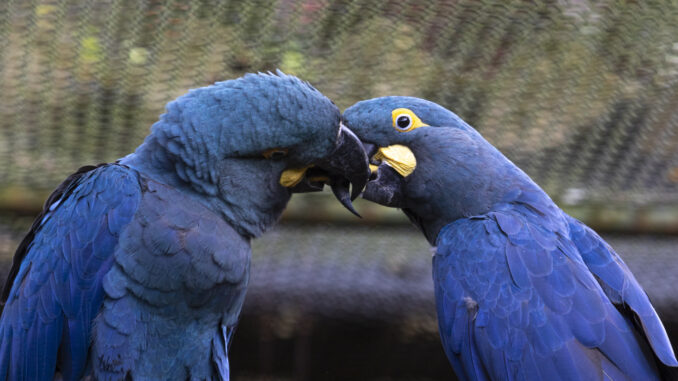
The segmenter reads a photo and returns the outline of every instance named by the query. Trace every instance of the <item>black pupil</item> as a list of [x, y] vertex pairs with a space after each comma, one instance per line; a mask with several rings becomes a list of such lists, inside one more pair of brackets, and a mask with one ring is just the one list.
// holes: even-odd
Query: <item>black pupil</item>
[[410, 120], [409, 116], [401, 116], [397, 118], [397, 123], [398, 127], [402, 128], [406, 128], [409, 127], [410, 123]]

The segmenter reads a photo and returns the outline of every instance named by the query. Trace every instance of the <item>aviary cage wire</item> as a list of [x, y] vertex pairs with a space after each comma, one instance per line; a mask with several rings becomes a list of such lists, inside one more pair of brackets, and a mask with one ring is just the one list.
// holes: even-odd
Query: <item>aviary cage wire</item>
[[[657, 226], [635, 211], [649, 205], [661, 205], [652, 215], [663, 226], [678, 226], [678, 3], [666, 1], [508, 0], [450, 0], [423, 2], [411, 0], [276, 1], [158, 0], [7, 0], [0, 2], [0, 205], [10, 212], [29, 193], [38, 201], [80, 165], [116, 160], [138, 146], [167, 103], [189, 89], [259, 71], [280, 69], [309, 81], [344, 109], [359, 100], [384, 95], [409, 95], [427, 98], [455, 111], [541, 184], [560, 205], [583, 205], [584, 220], [596, 209], [606, 209], [595, 221], [629, 219], [618, 226]], [[275, 316], [278, 337], [299, 335], [299, 328], [289, 328], [307, 315], [395, 321], [404, 337], [421, 331], [437, 342], [427, 245], [415, 231], [322, 225], [311, 227], [284, 226], [255, 243], [252, 280], [243, 320], [258, 316]], [[672, 333], [678, 326], [674, 290], [678, 264], [676, 238], [614, 236], [610, 239], [650, 294]], [[30, 218], [0, 219], [0, 257], [6, 263]], [[297, 379], [312, 378], [315, 371], [304, 369], [304, 350]], [[441, 356], [442, 374], [452, 374]]]

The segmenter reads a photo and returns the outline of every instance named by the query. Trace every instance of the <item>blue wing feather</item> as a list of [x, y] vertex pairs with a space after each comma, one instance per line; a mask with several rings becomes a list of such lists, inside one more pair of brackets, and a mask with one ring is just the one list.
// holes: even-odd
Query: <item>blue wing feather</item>
[[646, 294], [626, 265], [614, 250], [592, 230], [579, 221], [568, 216], [569, 225], [571, 232], [572, 240], [581, 254], [583, 260], [600, 281], [606, 294], [614, 303], [627, 305], [639, 319], [642, 326], [643, 332], [659, 359], [665, 364], [673, 367], [678, 366], [672, 347], [661, 322]]
[[[642, 289], [623, 262], [602, 239], [584, 225], [564, 214], [543, 193], [526, 192], [515, 195], [514, 201], [498, 205], [495, 212], [456, 221], [446, 226], [439, 233], [433, 271], [441, 337], [447, 354], [460, 379], [547, 379], [551, 380], [638, 379], [660, 379], [656, 356], [667, 365], [673, 365], [676, 361], [663, 326]], [[641, 330], [637, 329], [630, 314], [626, 314], [620, 304], [628, 305], [641, 323]], [[653, 345], [648, 346], [643, 336]]]
[[136, 173], [121, 165], [112, 164], [86, 168], [66, 180], [49, 199], [17, 253], [14, 265], [3, 294], [6, 301], [0, 319], [0, 380], [38, 380], [53, 379], [56, 371], [65, 379], [79, 379], [86, 365], [92, 322], [103, 301], [102, 279], [111, 266], [113, 252], [121, 230], [131, 219], [138, 206], [141, 193]]

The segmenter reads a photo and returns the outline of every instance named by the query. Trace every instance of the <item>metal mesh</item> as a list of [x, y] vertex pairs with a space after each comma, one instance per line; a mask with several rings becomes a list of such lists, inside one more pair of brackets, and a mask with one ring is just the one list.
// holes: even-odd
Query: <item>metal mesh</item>
[[166, 103], [191, 88], [257, 71], [280, 69], [310, 81], [343, 108], [364, 98], [394, 94], [425, 97], [456, 111], [543, 185], [558, 200], [618, 200], [624, 202], [678, 202], [678, 19], [678, 3], [659, 1], [503, 1], [453, 0], [430, 2], [408, 1], [280, 1], [38, 0], [6, 0], [0, 3], [0, 185], [50, 189], [81, 164], [113, 160], [132, 151], [140, 143]]
[[[362, 99], [386, 95], [409, 95], [427, 98], [455, 111], [539, 182], [561, 204], [620, 202], [625, 206], [593, 217], [577, 214], [589, 223], [647, 216], [627, 212], [627, 207], [653, 203], [672, 204], [652, 217], [676, 224], [678, 212], [678, 1], [497, 0], [449, 0], [424, 2], [412, 0], [277, 0], [220, 1], [216, 0], [1, 0], [0, 5], [0, 199], [30, 190], [50, 190], [81, 165], [115, 160], [138, 147], [167, 102], [193, 88], [255, 72], [279, 68], [311, 82], [343, 109]], [[429, 368], [430, 378], [448, 379], [452, 373], [438, 343], [427, 245], [420, 233], [403, 228], [371, 229], [350, 226], [283, 226], [254, 242], [252, 275], [240, 333], [236, 337], [233, 370], [273, 369], [255, 364], [248, 368], [245, 359], [286, 358], [288, 348], [266, 351], [267, 335], [280, 338], [313, 336], [322, 342], [313, 346], [301, 340], [300, 349], [327, 355], [320, 359], [295, 348], [296, 379], [327, 379], [376, 353], [370, 362], [363, 360], [363, 371], [335, 379], [354, 379], [356, 374], [373, 374], [363, 379], [399, 379], [403, 364], [412, 364], [411, 374], [420, 375]], [[678, 321], [674, 286], [678, 267], [675, 238], [607, 236], [650, 295], [676, 344]], [[11, 255], [32, 219], [0, 216], [0, 280], [5, 276]], [[312, 219], [352, 217], [335, 202], [321, 203], [322, 195], [296, 199], [286, 213], [298, 217], [314, 211]], [[379, 322], [354, 337], [346, 334], [348, 323], [331, 336], [321, 329], [321, 318]], [[382, 213], [382, 221], [403, 218], [398, 210], [370, 209], [366, 203], [357, 207], [368, 220], [371, 213]], [[307, 325], [308, 316], [320, 317], [314, 334], [293, 332]], [[403, 344], [407, 341], [431, 343], [431, 353]], [[260, 319], [267, 330], [246, 327]], [[367, 345], [369, 340], [383, 343], [383, 347]], [[336, 370], [327, 363], [339, 358]], [[38, 206], [44, 195], [34, 198]]]

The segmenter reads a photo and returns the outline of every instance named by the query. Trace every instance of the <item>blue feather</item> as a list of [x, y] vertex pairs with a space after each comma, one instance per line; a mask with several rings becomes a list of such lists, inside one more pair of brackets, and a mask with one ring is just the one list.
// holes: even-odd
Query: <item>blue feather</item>
[[[610, 300], [627, 305], [640, 320], [644, 334], [658, 358], [665, 364], [671, 366], [678, 366], [671, 344], [661, 322], [647, 296], [631, 272], [621, 259], [597, 234], [580, 222], [568, 216], [569, 227], [572, 232], [572, 240], [582, 254], [583, 259], [605, 287], [602, 288]], [[609, 263], [605, 266], [599, 267], [599, 263]], [[601, 259], [607, 256], [608, 260]], [[593, 265], [588, 265], [590, 260]]]
[[521, 231], [523, 224], [520, 218], [518, 218], [514, 215], [500, 212], [494, 213], [494, 216], [500, 229], [508, 236], [516, 235]]
[[[119, 229], [129, 221], [139, 201], [139, 191], [137, 177], [126, 168], [110, 164], [85, 173], [72, 184], [67, 184], [72, 190], [57, 202], [49, 204], [49, 217], [38, 228], [22, 263], [11, 294], [0, 317], [0, 331], [4, 333], [0, 350], [0, 379], [26, 379], [35, 380], [52, 379], [56, 368], [60, 369], [64, 379], [79, 379], [83, 372], [88, 354], [92, 321], [103, 300], [101, 277], [110, 265], [118, 231], [113, 234], [101, 222], [107, 211], [114, 210], [122, 203], [127, 203], [127, 214], [120, 214], [116, 222]], [[118, 178], [118, 188], [103, 186], [107, 178]], [[96, 187], [98, 197], [88, 197]], [[103, 202], [104, 198], [118, 201], [113, 204]], [[111, 193], [117, 194], [111, 197], [102, 197]], [[24, 279], [23, 288], [19, 283]]]
[[[524, 204], [514, 204], [510, 207], [502, 206], [501, 217], [495, 212], [496, 229], [489, 226], [484, 218], [460, 219], [442, 229], [439, 235], [434, 263], [434, 276], [441, 334], [450, 361], [462, 379], [484, 379], [478, 375], [478, 368], [488, 372], [490, 379], [510, 379], [519, 375], [536, 379], [602, 379], [603, 373], [632, 375], [636, 379], [658, 379], [658, 374], [652, 360], [651, 349], [636, 338], [635, 329], [628, 319], [623, 319], [585, 264], [573, 240], [545, 231], [538, 215], [529, 212]], [[643, 326], [646, 335], [658, 334], [660, 338], [667, 337], [650, 306], [639, 287], [632, 287], [623, 294], [624, 302], [640, 307], [636, 313], [647, 325]], [[465, 311], [463, 300], [472, 300], [480, 307], [476, 315], [458, 314]], [[551, 221], [560, 220], [564, 226], [553, 230], [568, 230], [569, 218], [563, 214], [559, 217], [552, 216]], [[478, 334], [465, 334], [464, 324], [473, 324]], [[493, 272], [493, 276], [477, 276], [480, 269]], [[525, 232], [530, 235], [539, 234], [540, 239], [530, 240], [524, 236]], [[486, 233], [491, 231], [502, 235], [491, 240]], [[608, 247], [587, 242], [591, 248]], [[475, 252], [466, 252], [465, 247], [475, 247]], [[623, 263], [619, 258], [608, 263]], [[628, 272], [624, 282], [630, 282]], [[511, 235], [520, 237], [511, 241]]]

